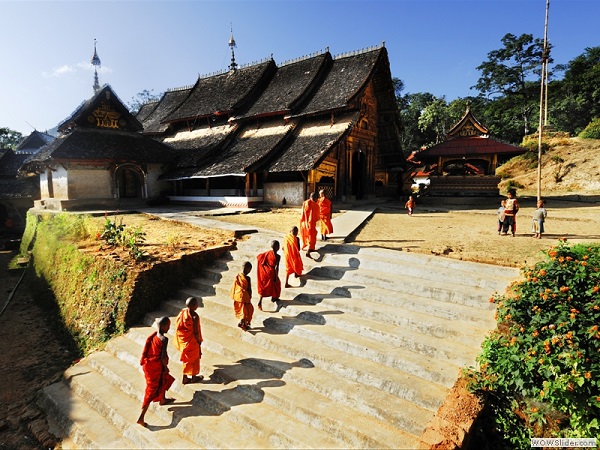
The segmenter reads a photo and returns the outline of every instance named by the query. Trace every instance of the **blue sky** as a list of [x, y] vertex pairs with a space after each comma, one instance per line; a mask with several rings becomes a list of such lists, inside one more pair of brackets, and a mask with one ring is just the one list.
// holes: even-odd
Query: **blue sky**
[[[230, 60], [229, 40], [231, 23], [236, 43], [236, 62], [246, 64], [273, 56], [277, 63], [321, 51], [327, 47], [335, 55], [385, 43], [390, 59], [392, 75], [405, 81], [405, 93], [428, 92], [449, 100], [475, 94], [471, 88], [480, 76], [476, 67], [487, 59], [487, 53], [501, 47], [501, 39], [507, 32], [518, 36], [526, 32], [543, 38], [546, 0], [350, 0], [208, 1], [0, 1], [0, 58], [0, 125], [28, 134], [34, 128], [43, 131], [53, 127], [71, 114], [80, 103], [92, 96], [93, 69], [90, 63], [95, 37], [102, 64], [100, 84], [109, 83], [125, 103], [144, 88], [159, 93], [166, 89], [193, 84], [198, 76], [226, 69]], [[600, 45], [600, 0], [550, 0], [549, 38], [554, 47], [552, 55], [556, 63], [565, 63], [584, 52], [585, 48]]]

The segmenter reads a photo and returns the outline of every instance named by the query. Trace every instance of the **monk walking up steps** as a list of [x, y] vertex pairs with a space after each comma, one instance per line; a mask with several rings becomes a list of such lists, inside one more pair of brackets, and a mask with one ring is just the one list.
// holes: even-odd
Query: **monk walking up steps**
[[312, 192], [308, 200], [304, 201], [302, 208], [302, 213], [300, 225], [300, 231], [302, 242], [302, 250], [309, 248], [306, 252], [306, 256], [310, 257], [310, 253], [316, 251], [316, 243], [317, 231], [316, 224], [320, 217], [319, 205], [318, 205], [316, 192]]
[[289, 276], [293, 273], [297, 278], [302, 275], [303, 269], [303, 264], [300, 252], [300, 242], [298, 236], [298, 227], [294, 226], [286, 236], [284, 242], [283, 250], [286, 269], [285, 287], [288, 288], [292, 286], [289, 283]]
[[246, 331], [250, 328], [254, 310], [251, 300], [252, 295], [251, 282], [249, 275], [253, 265], [247, 261], [243, 264], [242, 272], [237, 275], [235, 279], [230, 293], [231, 297], [234, 301], [234, 310], [236, 318], [241, 319], [237, 326]]
[[168, 367], [169, 359], [167, 353], [168, 338], [164, 335], [170, 330], [170, 319], [167, 317], [163, 317], [155, 322], [158, 331], [151, 334], [147, 339], [141, 357], [140, 364], [143, 368], [146, 381], [146, 386], [141, 413], [137, 421], [139, 425], [146, 426], [145, 420], [145, 415], [151, 402], [157, 402], [161, 405], [172, 403], [175, 399], [166, 398], [165, 393], [171, 386], [175, 379], [170, 375]]
[[325, 195], [324, 190], [320, 190], [318, 202], [320, 215], [320, 231], [322, 240], [327, 240], [327, 235], [333, 233], [333, 226], [331, 221], [332, 217], [332, 206], [331, 202]]
[[198, 300], [194, 297], [189, 297], [186, 301], [186, 307], [181, 310], [176, 319], [176, 328], [174, 345], [181, 353], [180, 361], [183, 363], [183, 375], [182, 384], [196, 383], [202, 380], [203, 376], [199, 375], [200, 371], [201, 348], [202, 338], [200, 322], [200, 318], [196, 311], [198, 307]]
[[263, 297], [271, 297], [273, 302], [278, 303], [281, 291], [281, 285], [278, 274], [280, 260], [280, 256], [276, 253], [280, 250], [280, 245], [278, 241], [274, 240], [271, 244], [271, 250], [260, 254], [257, 257], [257, 277], [258, 293], [260, 297], [258, 304], [258, 308], [262, 311], [262, 301]]

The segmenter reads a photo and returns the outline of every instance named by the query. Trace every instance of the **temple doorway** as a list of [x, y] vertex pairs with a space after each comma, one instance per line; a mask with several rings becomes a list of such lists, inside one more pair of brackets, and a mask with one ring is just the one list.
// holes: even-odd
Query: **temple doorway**
[[364, 153], [360, 149], [358, 152], [354, 152], [352, 158], [352, 195], [357, 199], [362, 199], [364, 195], [364, 184], [366, 164], [366, 158]]
[[144, 198], [144, 190], [143, 177], [140, 169], [136, 166], [122, 166], [117, 169], [116, 174], [117, 190], [119, 198]]

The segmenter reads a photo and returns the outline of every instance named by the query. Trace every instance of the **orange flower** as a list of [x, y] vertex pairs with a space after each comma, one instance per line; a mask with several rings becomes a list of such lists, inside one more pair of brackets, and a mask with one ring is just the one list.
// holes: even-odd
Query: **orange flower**
[[586, 372], [584, 375], [585, 378], [587, 379], [591, 379], [592, 377], [592, 376], [591, 372]]
[[534, 413], [538, 412], [538, 408], [534, 407], [532, 407], [531, 410], [532, 413]]
[[567, 292], [569, 291], [569, 287], [565, 286], [562, 286], [559, 288], [560, 292]]
[[542, 276], [546, 275], [547, 271], [546, 273], [546, 270], [542, 269], [538, 272], [540, 276]]
[[600, 286], [597, 285], [592, 288], [592, 292], [595, 293], [599, 291], [600, 290]]
[[544, 398], [545, 394], [543, 390], [541, 390], [540, 393], [540, 397]]
[[583, 266], [587, 266], [587, 262], [586, 261], [582, 261], [581, 264]]
[[538, 330], [534, 330], [532, 334], [534, 336], [532, 337], [537, 337], [539, 334]]

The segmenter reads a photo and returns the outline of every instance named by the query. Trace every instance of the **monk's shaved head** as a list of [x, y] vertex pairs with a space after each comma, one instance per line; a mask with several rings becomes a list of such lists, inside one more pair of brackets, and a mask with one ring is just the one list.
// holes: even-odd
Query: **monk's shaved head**
[[271, 243], [271, 247], [276, 253], [280, 248], [280, 244], [277, 240], [273, 240]]
[[252, 265], [249, 261], [245, 261], [242, 265], [242, 269], [245, 273], [249, 273], [252, 267]]
[[310, 198], [314, 201], [316, 201], [318, 197], [316, 192], [312, 192], [311, 194], [310, 192]]
[[190, 297], [186, 299], [186, 306], [189, 307], [195, 305], [197, 306], [198, 304], [198, 300], [194, 297]]
[[293, 234], [296, 235], [298, 232], [298, 228], [299, 227], [295, 226], [289, 231]]

